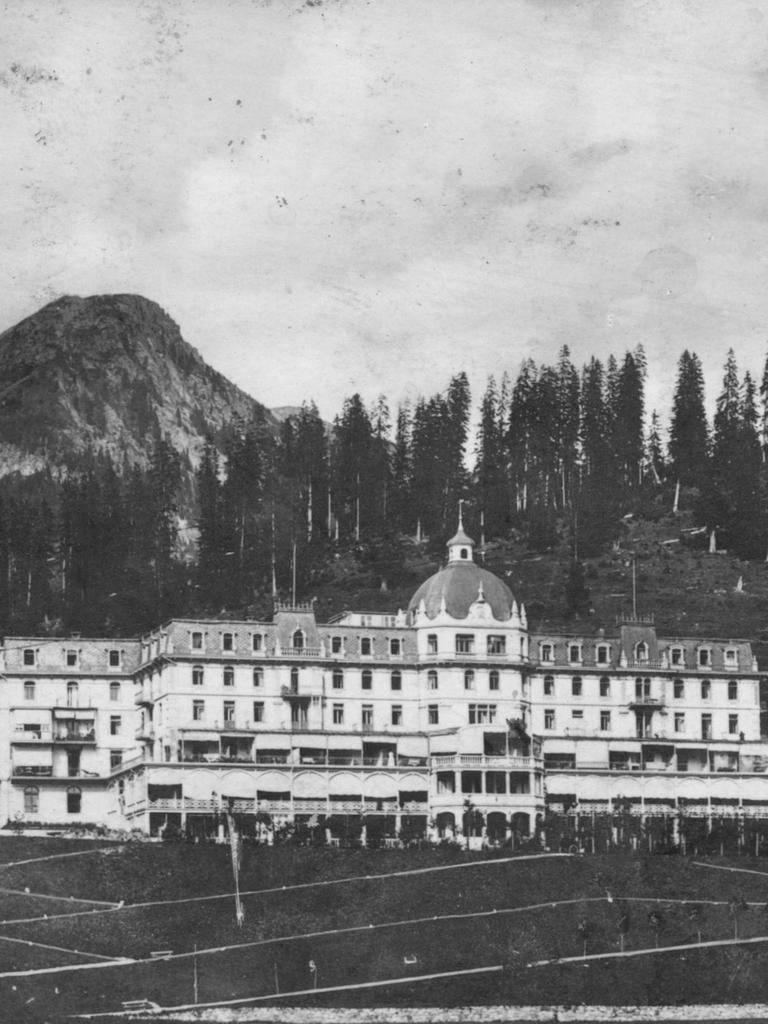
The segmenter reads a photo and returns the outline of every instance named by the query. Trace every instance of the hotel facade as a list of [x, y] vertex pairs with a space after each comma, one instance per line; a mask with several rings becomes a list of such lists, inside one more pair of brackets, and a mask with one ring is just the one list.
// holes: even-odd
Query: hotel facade
[[474, 543], [459, 526], [443, 568], [418, 587], [406, 610], [392, 614], [347, 612], [321, 625], [310, 606], [276, 605], [272, 621], [173, 620], [140, 639], [7, 638], [0, 652], [0, 816], [25, 827], [94, 824], [158, 835], [168, 829], [199, 835], [216, 834], [224, 811], [235, 813], [243, 829], [270, 842], [276, 828], [307, 825], [333, 843], [353, 834], [393, 843], [405, 838], [456, 837], [474, 845], [532, 835], [550, 812], [613, 813], [617, 807], [640, 819], [654, 815], [768, 817], [768, 739], [761, 713], [761, 678], [749, 641], [661, 637], [651, 621], [627, 620], [608, 633], [585, 636], [529, 633], [525, 611], [503, 581], [474, 562]]

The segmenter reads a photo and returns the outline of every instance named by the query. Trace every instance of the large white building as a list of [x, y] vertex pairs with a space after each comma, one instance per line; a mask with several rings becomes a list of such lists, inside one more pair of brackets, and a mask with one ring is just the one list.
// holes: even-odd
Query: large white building
[[661, 638], [651, 622], [627, 621], [608, 636], [530, 635], [524, 610], [504, 582], [474, 562], [474, 544], [461, 528], [448, 543], [448, 563], [416, 590], [407, 610], [390, 615], [349, 612], [320, 625], [311, 606], [276, 606], [273, 621], [174, 620], [138, 640], [8, 638], [2, 649], [0, 700], [0, 798], [4, 820], [53, 826], [92, 823], [156, 833], [176, 825], [189, 833], [209, 834], [218, 828], [222, 809], [236, 813], [243, 828], [268, 837], [274, 827], [308, 824], [333, 841], [346, 834], [373, 837], [464, 835], [473, 842], [529, 835], [550, 810], [627, 811], [638, 816], [680, 812], [703, 817], [768, 815], [768, 738], [761, 737], [760, 678], [749, 641]]

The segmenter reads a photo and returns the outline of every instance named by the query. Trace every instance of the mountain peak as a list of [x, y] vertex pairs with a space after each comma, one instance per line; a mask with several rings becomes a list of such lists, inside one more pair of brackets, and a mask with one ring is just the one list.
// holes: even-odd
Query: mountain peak
[[216, 436], [235, 415], [247, 420], [261, 414], [273, 425], [274, 421], [261, 405], [208, 365], [197, 350], [184, 341], [177, 323], [154, 301], [135, 294], [111, 294], [86, 297], [64, 295], [0, 335], [0, 476], [15, 471], [26, 473], [45, 468], [71, 469], [88, 452], [105, 452], [118, 464], [146, 465], [153, 440], [158, 433], [195, 465], [206, 433]]

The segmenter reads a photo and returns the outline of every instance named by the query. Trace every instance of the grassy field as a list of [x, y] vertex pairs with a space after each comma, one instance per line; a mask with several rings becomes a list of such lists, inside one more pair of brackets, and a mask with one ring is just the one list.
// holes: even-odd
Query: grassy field
[[[666, 1004], [768, 1002], [768, 861], [697, 861], [676, 856], [518, 857], [469, 853], [450, 847], [411, 852], [245, 847], [241, 872], [245, 922], [236, 925], [228, 848], [219, 846], [0, 839], [0, 1020], [56, 1020], [73, 1013], [120, 1010], [123, 1001], [146, 998], [166, 1007], [259, 997], [259, 1005], [376, 1006], [503, 1004]], [[381, 982], [379, 987], [323, 992], [327, 989]], [[482, 968], [489, 973], [450, 975]]]

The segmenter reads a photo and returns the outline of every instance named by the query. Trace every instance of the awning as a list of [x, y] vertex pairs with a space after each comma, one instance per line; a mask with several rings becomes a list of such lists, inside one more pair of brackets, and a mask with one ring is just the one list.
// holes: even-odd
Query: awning
[[79, 720], [93, 722], [95, 718], [95, 711], [91, 709], [55, 708], [53, 713], [55, 719], [73, 720]]
[[328, 789], [330, 794], [359, 794], [361, 790], [361, 781], [359, 775], [354, 775], [348, 772], [344, 772], [337, 775], [332, 775], [329, 780]]
[[428, 752], [428, 744], [427, 737], [423, 736], [403, 736], [398, 739], [398, 755], [409, 757], [426, 757]]
[[357, 752], [361, 752], [362, 746], [360, 737], [345, 735], [340, 736], [329, 735], [327, 739], [329, 750], [352, 750]]
[[302, 772], [295, 775], [294, 780], [294, 786], [293, 791], [295, 797], [306, 799], [324, 799], [327, 791], [325, 777], [319, 773], [315, 772]]
[[378, 773], [374, 773], [365, 778], [363, 788], [365, 796], [380, 799], [397, 799], [397, 782], [390, 776]]
[[215, 743], [218, 747], [219, 739], [218, 734], [207, 731], [189, 731], [181, 730], [181, 737], [182, 742], [202, 742]]
[[265, 733], [256, 733], [256, 745], [257, 749], [290, 749], [291, 745], [291, 737], [283, 733]]

